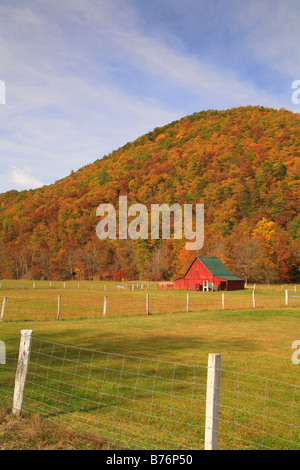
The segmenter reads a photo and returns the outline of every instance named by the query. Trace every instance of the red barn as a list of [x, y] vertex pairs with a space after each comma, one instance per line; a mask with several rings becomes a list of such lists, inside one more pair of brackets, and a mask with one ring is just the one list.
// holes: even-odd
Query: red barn
[[177, 289], [200, 290], [224, 290], [228, 291], [244, 289], [244, 280], [233, 275], [217, 257], [196, 257], [186, 273], [185, 276], [174, 281], [174, 288]]

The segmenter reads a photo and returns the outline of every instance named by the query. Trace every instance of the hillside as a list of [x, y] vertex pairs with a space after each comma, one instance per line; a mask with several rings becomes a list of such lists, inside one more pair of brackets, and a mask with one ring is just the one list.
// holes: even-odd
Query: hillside
[[[300, 197], [299, 181], [300, 169], [300, 116], [289, 111], [250, 106], [221, 111], [205, 111], [191, 115], [147, 134], [61, 180], [52, 185], [29, 191], [10, 191], [0, 195], [0, 277], [47, 279], [96, 278], [131, 279], [146, 278], [155, 280], [173, 278], [183, 273], [195, 255], [219, 256], [236, 275], [259, 282], [274, 282], [299, 281], [300, 225], [299, 207]], [[205, 203], [205, 240], [203, 249], [198, 252], [186, 252], [182, 240], [150, 241], [101, 241], [96, 236], [96, 209], [103, 201], [117, 205], [119, 195], [127, 195], [129, 204], [140, 202], [148, 206], [152, 203]]]

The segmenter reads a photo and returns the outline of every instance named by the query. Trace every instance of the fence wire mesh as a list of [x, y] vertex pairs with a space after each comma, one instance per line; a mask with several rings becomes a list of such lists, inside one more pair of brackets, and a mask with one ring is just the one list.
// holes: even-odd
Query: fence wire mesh
[[106, 298], [106, 317], [131, 316], [143, 316], [149, 314], [155, 315], [171, 313], [204, 312], [204, 311], [273, 308], [282, 308], [286, 307], [300, 309], [300, 296], [290, 287], [287, 298], [284, 290], [257, 290], [248, 289], [243, 291], [221, 292], [170, 291], [156, 290], [152, 287], [132, 290], [129, 285], [123, 289], [110, 285], [105, 291], [103, 286], [96, 286], [92, 289], [88, 284], [80, 285], [79, 289], [76, 285], [63, 287], [57, 284], [46, 288], [42, 281], [38, 281], [35, 288], [25, 288], [14, 289], [5, 283], [0, 291], [0, 310], [5, 297], [5, 310], [3, 314], [3, 321], [7, 322], [24, 320], [55, 321], [59, 315], [60, 320], [67, 320], [89, 318], [103, 318], [104, 304], [104, 298]]
[[[27, 376], [23, 406], [23, 413], [37, 413], [45, 419], [88, 437], [108, 444], [111, 448], [164, 450], [203, 449], [205, 436], [206, 389], [207, 367], [177, 363], [86, 349], [32, 338], [30, 365]], [[300, 450], [300, 386], [267, 378], [221, 369], [218, 445], [219, 449], [281, 449]], [[18, 338], [6, 338], [7, 350], [7, 360], [5, 365], [0, 365], [1, 378], [0, 387], [2, 400], [11, 403], [18, 356]]]
[[236, 372], [221, 369], [221, 376], [219, 426], [219, 447], [233, 449], [300, 450], [300, 386], [263, 377]]
[[17, 366], [18, 358], [18, 350], [19, 346], [20, 338], [16, 336], [1, 335], [1, 339], [5, 346], [5, 362], [0, 364], [0, 403], [4, 405], [12, 403], [14, 388], [15, 375]]
[[66, 425], [71, 429], [87, 435], [91, 438], [108, 442], [113, 445], [128, 449], [196, 449], [204, 438], [205, 388], [205, 368], [121, 355], [71, 347], [45, 341], [33, 340], [30, 364], [26, 384], [24, 410], [41, 414], [45, 418]]

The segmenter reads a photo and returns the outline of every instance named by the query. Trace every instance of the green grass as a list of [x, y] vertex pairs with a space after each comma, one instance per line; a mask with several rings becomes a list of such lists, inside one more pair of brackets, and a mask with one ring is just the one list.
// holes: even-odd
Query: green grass
[[[47, 321], [56, 320], [58, 308], [58, 295], [61, 299], [60, 320], [96, 318], [101, 318], [103, 314], [104, 296], [108, 297], [106, 317], [135, 316], [142, 316], [146, 314], [146, 296], [149, 295], [150, 312], [154, 315], [169, 313], [178, 313], [187, 311], [187, 291], [180, 290], [160, 291], [154, 283], [143, 283], [144, 289], [140, 289], [141, 283], [125, 283], [80, 281], [79, 286], [77, 281], [70, 281], [65, 283], [57, 281], [52, 281], [51, 286], [49, 281], [36, 281], [33, 289], [33, 281], [11, 281], [3, 280], [0, 292], [0, 304], [3, 297], [7, 297], [6, 309], [4, 318], [5, 322], [26, 320], [27, 321], [36, 320]], [[195, 312], [213, 310], [218, 310], [222, 308], [222, 292], [201, 292], [189, 291], [189, 312]], [[285, 308], [285, 291], [268, 289], [264, 285], [264, 289], [255, 289], [255, 302], [256, 308]], [[253, 309], [252, 288], [241, 291], [224, 292], [225, 310]], [[289, 298], [289, 307], [300, 308], [300, 299], [294, 298]], [[289, 295], [294, 295], [294, 286], [289, 286]], [[133, 284], [134, 290], [130, 290]]]
[[[162, 311], [148, 316], [143, 312], [126, 313], [85, 318], [70, 313], [84, 303], [88, 311], [90, 288], [80, 289], [68, 289], [69, 314], [64, 310], [60, 321], [32, 315], [43, 305], [39, 294], [45, 295], [46, 289], [10, 290], [16, 299], [27, 298], [28, 311], [23, 316], [21, 307], [15, 322], [11, 318], [0, 325], [0, 340], [12, 336], [17, 338], [7, 342], [8, 348], [17, 351], [18, 337], [21, 329], [34, 329], [31, 367], [26, 387], [28, 411], [41, 413], [46, 419], [61, 423], [76, 431], [94, 433], [94, 422], [102, 432], [101, 438], [125, 448], [137, 446], [134, 436], [144, 436], [147, 430], [147, 442], [153, 445], [167, 446], [170, 438], [174, 447], [183, 448], [188, 445], [202, 448], [205, 405], [205, 386], [208, 353], [220, 353], [222, 357], [220, 423], [220, 448], [257, 448], [261, 445], [273, 448], [290, 448], [290, 440], [300, 443], [300, 437], [297, 432], [300, 420], [299, 412], [300, 398], [298, 389], [289, 385], [299, 385], [299, 365], [294, 365], [291, 360], [294, 351], [291, 347], [294, 340], [299, 339], [299, 326], [300, 309], [296, 307], [192, 311], [188, 313], [182, 311], [163, 313], [163, 304], [172, 298], [185, 305], [186, 292], [159, 292], [151, 285], [149, 293], [161, 300]], [[141, 299], [143, 307], [146, 291], [115, 293], [114, 283], [106, 294], [114, 295], [119, 302]], [[251, 292], [232, 293], [232, 299], [251, 299]], [[47, 289], [48, 296], [53, 294], [54, 312], [57, 289]], [[202, 293], [209, 303], [218, 293]], [[119, 355], [115, 356], [97, 353], [90, 350]], [[111, 423], [113, 431], [105, 427], [105, 423]], [[11, 402], [11, 394], [7, 392], [7, 401]], [[149, 359], [143, 361], [126, 356]], [[55, 407], [65, 412], [55, 413]], [[190, 301], [197, 294], [191, 292]], [[95, 298], [100, 293], [94, 288]], [[280, 297], [282, 292], [273, 292]], [[182, 365], [173, 367], [174, 362]], [[264, 296], [265, 291], [256, 294]]]
[[278, 380], [297, 380], [299, 372], [291, 360], [291, 345], [294, 340], [299, 339], [299, 322], [300, 310], [292, 308], [282, 309], [254, 309], [181, 313], [159, 315], [119, 317], [61, 321], [34, 321], [2, 322], [1, 327], [1, 334], [18, 335], [21, 329], [33, 329], [35, 337], [55, 342], [116, 353], [150, 357], [165, 360], [176, 360], [193, 364], [206, 364], [208, 352], [222, 352], [226, 366], [247, 373], [259, 373]]

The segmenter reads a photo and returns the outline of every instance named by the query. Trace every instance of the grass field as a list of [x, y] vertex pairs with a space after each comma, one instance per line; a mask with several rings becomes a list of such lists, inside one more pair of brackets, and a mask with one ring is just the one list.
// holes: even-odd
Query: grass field
[[[300, 310], [296, 303], [285, 307], [282, 289], [256, 289], [256, 304], [271, 296], [275, 305], [282, 301], [282, 308], [246, 308], [252, 300], [252, 291], [225, 293], [225, 310], [214, 307], [221, 304], [220, 293], [190, 293], [190, 312], [186, 313], [186, 291], [157, 291], [156, 285], [145, 283], [144, 289], [117, 291], [115, 283], [107, 283], [105, 293], [103, 285], [80, 282], [80, 287], [74, 284], [65, 286], [36, 283], [35, 290], [31, 285], [2, 285], [2, 294], [8, 297], [4, 320], [0, 327], [0, 339], [6, 341], [8, 352], [15, 360], [20, 330], [33, 329], [32, 358], [25, 395], [24, 410], [33, 412], [77, 430], [80, 422], [81, 430], [93, 434], [95, 425], [102, 430], [103, 438], [124, 448], [139, 446], [183, 448], [202, 448], [205, 405], [205, 382], [208, 353], [220, 353], [222, 357], [220, 412], [220, 448], [300, 448], [299, 424], [300, 420], [299, 365], [292, 364], [292, 342], [300, 338], [299, 324]], [[62, 296], [61, 321], [55, 321], [58, 291]], [[103, 294], [108, 296], [107, 316], [102, 318]], [[145, 293], [150, 295], [150, 315], [145, 314]], [[151, 309], [151, 298], [157, 300], [155, 313]], [[145, 436], [147, 431], [147, 441], [137, 441], [136, 436]], [[11, 402], [11, 395], [6, 387], [6, 399]], [[15, 312], [8, 307], [15, 301]], [[111, 423], [111, 427], [105, 427], [103, 423]], [[290, 286], [290, 295], [295, 289]]]
[[[3, 298], [7, 298], [4, 321], [39, 320], [47, 321], [56, 320], [58, 309], [58, 296], [60, 296], [60, 320], [99, 318], [103, 317], [104, 295], [107, 299], [106, 317], [134, 316], [146, 314], [146, 296], [149, 295], [149, 308], [151, 314], [179, 313], [187, 311], [187, 292], [179, 290], [158, 290], [156, 283], [119, 283], [111, 282], [71, 281], [67, 282], [51, 281], [51, 288], [49, 281], [13, 281], [3, 280], [0, 292], [0, 306]], [[222, 292], [189, 292], [188, 311], [193, 312], [222, 309], [227, 310], [253, 308], [253, 289], [249, 288], [242, 291], [224, 292], [224, 298], [222, 302]], [[300, 293], [300, 286], [285, 285], [280, 287], [276, 286], [257, 286], [255, 290], [255, 308], [285, 308], [285, 292], [288, 288], [289, 295], [288, 307], [300, 308], [300, 298], [293, 298]]]

